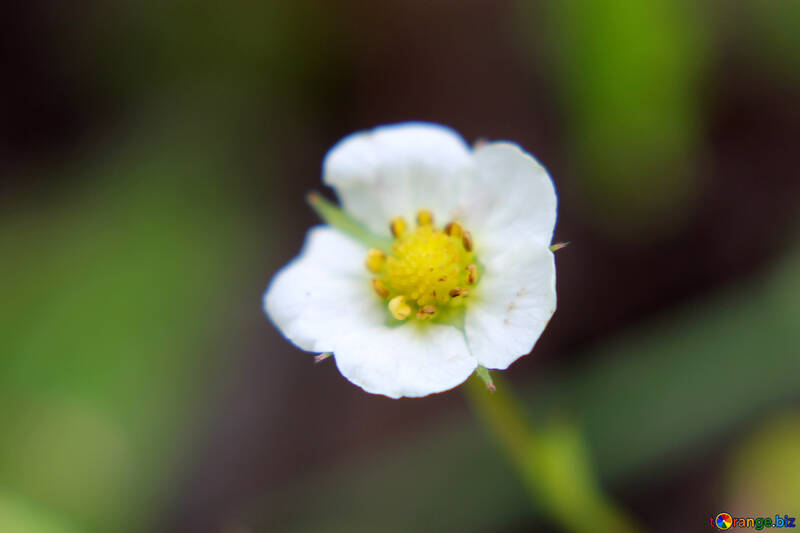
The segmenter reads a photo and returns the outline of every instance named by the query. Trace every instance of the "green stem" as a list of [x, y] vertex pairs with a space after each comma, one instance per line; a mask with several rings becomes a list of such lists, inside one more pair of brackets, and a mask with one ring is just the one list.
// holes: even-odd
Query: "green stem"
[[575, 427], [564, 423], [551, 424], [537, 431], [532, 429], [507, 383], [499, 381], [496, 392], [489, 392], [482, 377], [476, 374], [469, 379], [465, 387], [465, 393], [477, 416], [497, 439], [521, 477], [535, 505], [543, 510], [551, 520], [561, 525], [566, 531], [579, 532], [597, 532], [634, 533], [640, 531], [639, 527], [610, 501], [601, 489], [596, 479], [580, 434]]

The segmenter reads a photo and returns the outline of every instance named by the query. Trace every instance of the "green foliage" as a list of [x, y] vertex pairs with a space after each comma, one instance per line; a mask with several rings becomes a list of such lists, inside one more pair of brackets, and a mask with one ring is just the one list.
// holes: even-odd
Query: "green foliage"
[[[621, 2], [613, 0], [568, 0], [543, 4], [538, 10], [526, 5], [527, 21], [545, 29], [545, 37], [535, 42], [542, 45], [556, 75], [555, 85], [568, 120], [566, 145], [571, 148], [567, 158], [574, 166], [574, 174], [581, 179], [584, 191], [588, 193], [599, 224], [623, 224], [626, 232], [647, 230], [664, 223], [662, 217], [669, 215], [670, 227], [675, 228], [675, 213], [686, 208], [694, 190], [696, 178], [693, 160], [702, 125], [699, 109], [698, 74], [707, 54], [698, 22], [701, 12], [690, 3], [659, 0], [644, 2]], [[544, 16], [547, 24], [535, 16]]]
[[753, 69], [763, 76], [765, 75], [778, 82], [778, 86], [797, 90], [800, 83], [800, 31], [800, 3], [792, 0], [775, 0], [771, 2], [761, 2], [757, 0], [746, 0], [736, 4], [733, 13], [737, 24], [727, 27], [726, 37], [731, 47], [748, 60]]
[[154, 142], [112, 156], [90, 169], [89, 190], [77, 190], [44, 209], [8, 210], [2, 221], [0, 283], [5, 305], [0, 306], [0, 336], [3, 356], [0, 360], [0, 480], [25, 497], [73, 518], [88, 531], [142, 531], [159, 508], [159, 493], [167, 488], [181, 434], [189, 428], [185, 418], [196, 388], [205, 382], [208, 370], [215, 365], [211, 350], [217, 334], [230, 325], [221, 311], [237, 283], [234, 265], [243, 251], [235, 244], [248, 233], [241, 218], [232, 208], [233, 196], [219, 196], [209, 177], [221, 171], [210, 150], [190, 164], [172, 155], [181, 151], [178, 145]]
[[5, 491], [0, 490], [0, 531], [7, 533], [77, 533], [78, 530], [59, 518], [35, 505], [16, 497]]
[[747, 438], [738, 448], [732, 456], [723, 483], [724, 499], [720, 508], [727, 509], [732, 513], [753, 515], [760, 512], [766, 515], [787, 512], [791, 514], [800, 498], [800, 478], [797, 474], [800, 470], [800, 412], [787, 410], [778, 413], [751, 428], [748, 427]]

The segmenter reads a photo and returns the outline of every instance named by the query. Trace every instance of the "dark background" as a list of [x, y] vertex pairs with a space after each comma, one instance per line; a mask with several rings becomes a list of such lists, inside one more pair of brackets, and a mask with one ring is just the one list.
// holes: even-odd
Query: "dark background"
[[556, 240], [572, 243], [557, 255], [559, 308], [532, 355], [521, 359], [506, 373], [536, 418], [565, 417], [580, 424], [604, 487], [653, 531], [707, 531], [709, 517], [723, 511], [745, 516], [800, 515], [800, 415], [796, 380], [800, 369], [800, 277], [797, 150], [800, 133], [800, 4], [792, 0], [718, 2], [578, 0], [555, 2], [424, 1], [200, 2], [21, 2], [4, 5], [0, 49], [4, 71], [0, 103], [0, 531], [65, 531], [558, 531], [530, 508], [518, 478], [470, 414], [458, 390], [419, 400], [392, 400], [366, 394], [340, 376], [331, 361], [318, 365], [283, 339], [261, 312], [261, 296], [272, 274], [298, 252], [307, 228], [317, 221], [303, 199], [309, 190], [323, 190], [319, 167], [328, 148], [351, 132], [393, 122], [419, 120], [448, 124], [468, 139], [513, 140], [548, 167], [560, 196]]

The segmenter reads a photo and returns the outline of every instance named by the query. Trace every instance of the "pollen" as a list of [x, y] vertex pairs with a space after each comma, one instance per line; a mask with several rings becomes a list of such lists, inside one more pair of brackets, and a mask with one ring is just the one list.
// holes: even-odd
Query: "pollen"
[[391, 299], [388, 305], [389, 310], [396, 319], [401, 320], [405, 320], [411, 313], [411, 308], [406, 302], [404, 296], [398, 295]]
[[424, 209], [417, 212], [415, 228], [409, 228], [402, 217], [394, 217], [389, 224], [394, 240], [390, 251], [386, 253], [376, 249], [369, 250], [366, 261], [366, 267], [374, 276], [371, 281], [372, 289], [378, 297], [388, 301], [388, 311], [397, 320], [415, 318], [420, 321], [432, 320], [448, 307], [463, 306], [478, 281], [478, 271], [471, 235], [457, 220], [440, 229], [435, 226], [431, 211]]
[[402, 237], [405, 232], [406, 228], [406, 223], [404, 218], [399, 216], [394, 218], [390, 221], [390, 228], [392, 235], [396, 238]]
[[457, 287], [452, 289], [449, 292], [449, 296], [452, 298], [461, 298], [465, 297], [469, 295], [469, 290], [464, 288]]
[[463, 227], [458, 221], [454, 221], [450, 223], [445, 227], [445, 232], [447, 235], [459, 238], [463, 235], [464, 231]]
[[433, 317], [437, 311], [436, 307], [432, 305], [427, 305], [422, 307], [418, 310], [416, 315], [417, 319], [422, 320], [426, 320]]
[[467, 276], [467, 283], [471, 285], [475, 284], [477, 280], [477, 266], [474, 264], [470, 264], [466, 266]]
[[372, 279], [371, 283], [374, 291], [378, 296], [385, 299], [390, 295], [389, 291], [381, 281], [377, 279]]
[[369, 270], [374, 273], [377, 273], [381, 271], [385, 263], [386, 259], [386, 254], [378, 249], [373, 248], [368, 251], [366, 262], [366, 265]]
[[418, 226], [433, 226], [433, 214], [428, 210], [423, 209], [418, 212], [417, 217], [417, 222]]

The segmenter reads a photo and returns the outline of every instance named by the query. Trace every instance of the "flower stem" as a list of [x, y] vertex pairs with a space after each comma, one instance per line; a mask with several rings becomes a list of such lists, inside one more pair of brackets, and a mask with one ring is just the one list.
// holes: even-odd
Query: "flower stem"
[[566, 531], [632, 533], [641, 531], [637, 525], [611, 502], [601, 489], [596, 479], [582, 437], [575, 426], [562, 422], [552, 423], [535, 431], [530, 426], [508, 384], [502, 380], [496, 384], [496, 392], [488, 391], [483, 379], [476, 374], [471, 377], [465, 386], [465, 393], [476, 415], [499, 442], [527, 488], [533, 504]]

